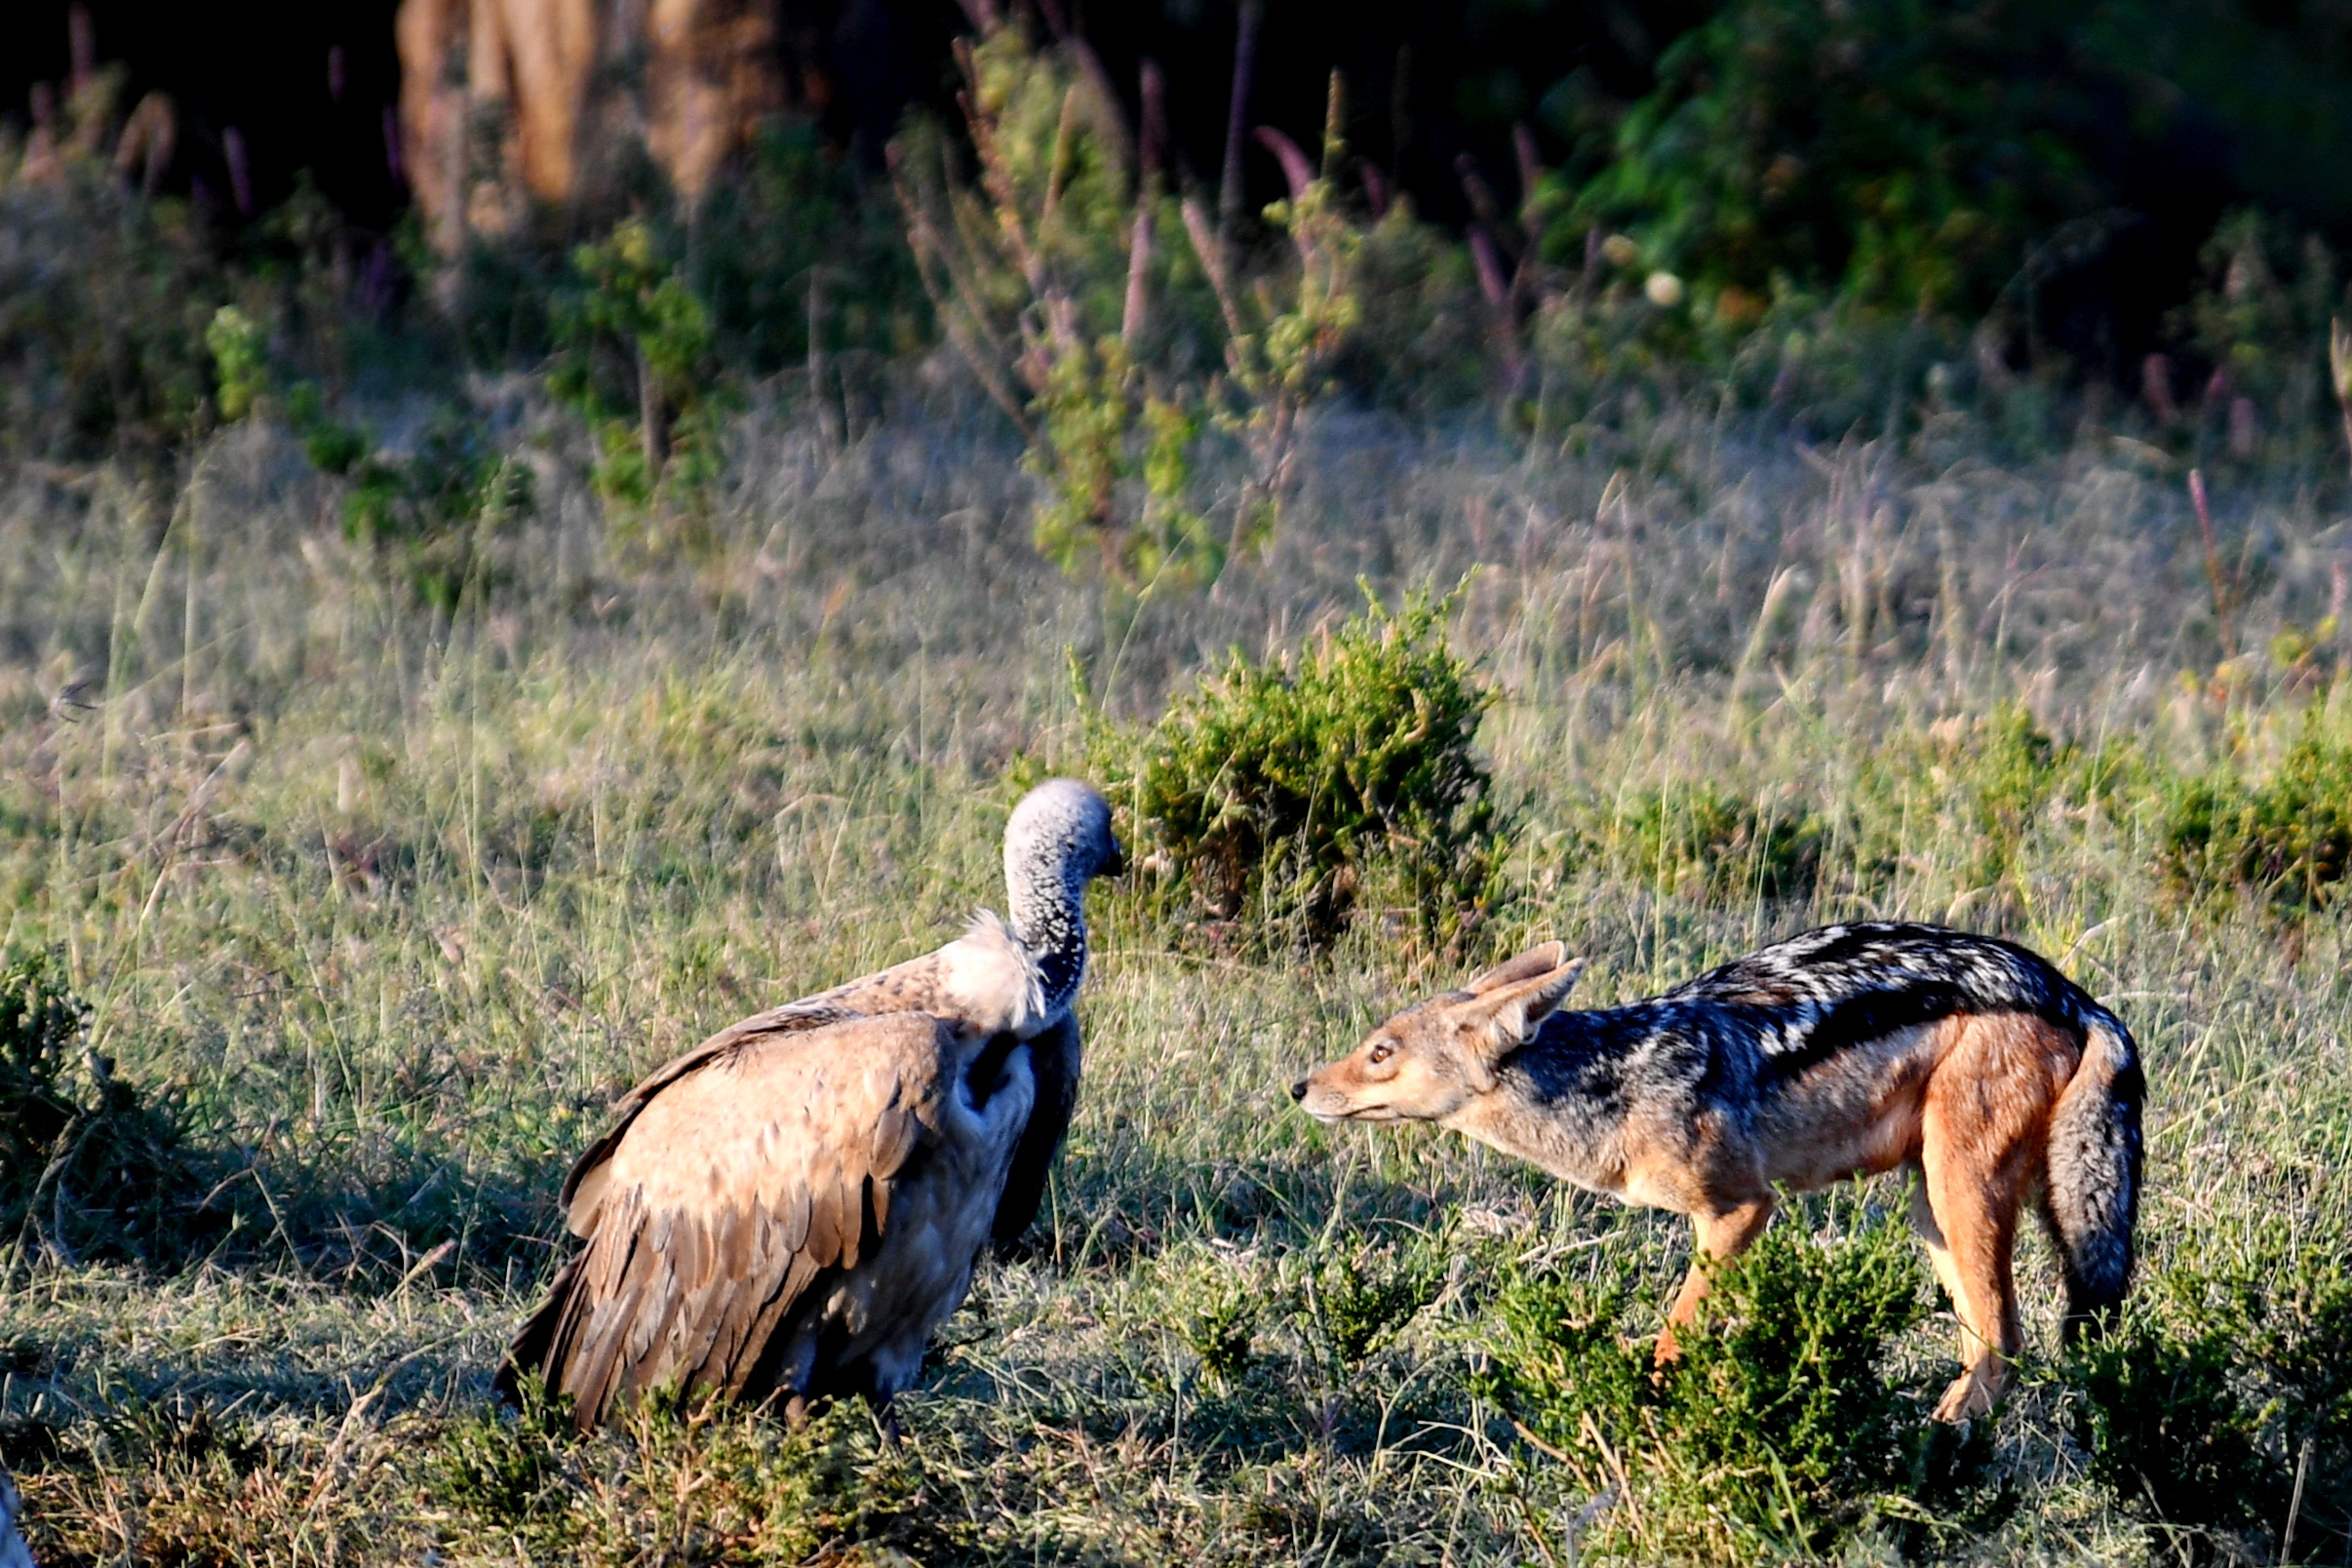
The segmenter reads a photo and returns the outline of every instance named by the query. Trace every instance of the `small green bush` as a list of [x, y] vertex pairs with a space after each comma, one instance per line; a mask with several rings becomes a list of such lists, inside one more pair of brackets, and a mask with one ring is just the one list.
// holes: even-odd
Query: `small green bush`
[[693, 243], [671, 246], [685, 255], [685, 279], [709, 310], [719, 353], [733, 370], [758, 376], [819, 367], [810, 357], [812, 332], [819, 356], [836, 371], [872, 379], [879, 361], [926, 347], [936, 333], [895, 208], [886, 191], [864, 180], [855, 159], [828, 146], [812, 123], [777, 118], [757, 131], [739, 176], [717, 182], [693, 216]]
[[195, 1162], [185, 1149], [176, 1107], [167, 1100], [147, 1104], [131, 1085], [114, 1077], [112, 1061], [84, 1044], [91, 1009], [70, 988], [60, 953], [16, 948], [0, 956], [0, 1243], [23, 1238], [68, 1257], [157, 1260], [177, 1253], [189, 1237], [190, 1197], [203, 1190]]
[[2014, 886], [2035, 836], [2059, 812], [2113, 807], [2147, 781], [2144, 762], [2128, 744], [2094, 747], [2050, 736], [2022, 707], [2005, 705], [1973, 717], [1955, 715], [1888, 744], [1863, 767], [1850, 796], [1849, 849], [1855, 874], [1865, 886], [1884, 886], [1906, 862], [1918, 863], [1922, 850], [1940, 873], [1967, 888]]
[[528, 1406], [520, 1421], [499, 1410], [482, 1409], [452, 1423], [441, 1432], [434, 1456], [438, 1495], [453, 1509], [517, 1535], [532, 1532], [543, 1518], [560, 1512], [562, 1461], [556, 1424], [550, 1420], [534, 1386], [527, 1392]]
[[9, 181], [9, 148], [0, 147], [0, 451], [14, 457], [77, 460], [119, 451], [152, 459], [166, 457], [202, 427], [213, 369], [205, 333], [216, 311], [235, 292], [203, 224], [183, 201], [144, 200], [96, 158], [75, 158], [62, 179], [42, 183]]
[[[2116, 1335], [2076, 1351], [2065, 1371], [2085, 1395], [2073, 1412], [2076, 1433], [2096, 1475], [2128, 1510], [2175, 1529], [2239, 1537], [2260, 1560], [2309, 1560], [2335, 1561], [2352, 1543], [2352, 1275], [2340, 1248], [2306, 1242], [2290, 1252], [2261, 1248], [2211, 1262], [2180, 1263], [2142, 1286]], [[2283, 1539], [2291, 1513], [2296, 1521], [2293, 1544]]]
[[60, 956], [51, 952], [18, 950], [0, 963], [0, 1181], [20, 1183], [39, 1170], [59, 1136], [81, 1110], [68, 1082], [74, 1068], [73, 1051], [89, 1020], [90, 1006], [67, 988]]
[[1402, 882], [1396, 893], [1430, 940], [1452, 941], [1481, 922], [1497, 897], [1509, 833], [1472, 741], [1497, 692], [1449, 645], [1442, 623], [1454, 601], [1423, 592], [1392, 614], [1375, 601], [1296, 658], [1251, 662], [1236, 652], [1140, 735], [1094, 718], [1088, 760], [1132, 820], [1133, 835], [1153, 845], [1198, 907], [1220, 921], [1255, 917], [1271, 928], [1294, 925], [1311, 941], [1327, 942], [1344, 925], [1370, 874], [1393, 870]]
[[884, 1448], [863, 1404], [824, 1402], [797, 1431], [764, 1413], [709, 1401], [650, 1400], [626, 1415], [611, 1432], [581, 1442], [570, 1439], [558, 1411], [531, 1401], [520, 1420], [502, 1411], [479, 1410], [443, 1428], [432, 1455], [433, 1491], [451, 1540], [511, 1553], [519, 1543], [550, 1560], [608, 1560], [639, 1553], [646, 1538], [678, 1543], [692, 1561], [803, 1562], [851, 1542], [873, 1548], [932, 1546], [932, 1533], [917, 1505], [921, 1477], [904, 1451]]
[[[1831, 7], [1796, 0], [1741, 0], [1680, 37], [1659, 57], [1658, 87], [1616, 126], [1609, 161], [1577, 196], [1551, 239], [1562, 254], [1595, 222], [1626, 225], [1647, 265], [1670, 269], [1695, 283], [1705, 300], [1735, 293], [1759, 301], [1791, 287], [1828, 291], [1890, 315], [1980, 314], [2015, 274], [2022, 249], [2065, 220], [2096, 212], [2114, 199], [2091, 157], [2118, 130], [2087, 112], [2095, 93], [2133, 99], [2139, 84], [2086, 67], [2067, 47], [2062, 11], [1922, 6], [1914, 0], [1867, 0]], [[2166, 106], [2142, 100], [2128, 135], [2163, 134]]]
[[1912, 1457], [1925, 1417], [1926, 1400], [1884, 1373], [1893, 1343], [1926, 1313], [1925, 1279], [1917, 1250], [1899, 1222], [1876, 1223], [1826, 1245], [1809, 1238], [1790, 1216], [1717, 1274], [1697, 1323], [1678, 1335], [1681, 1358], [1653, 1379], [1648, 1351], [1626, 1330], [1656, 1323], [1657, 1302], [1623, 1272], [1589, 1278], [1519, 1274], [1501, 1292], [1491, 1364], [1479, 1391], [1508, 1409], [1595, 1490], [1630, 1479], [1643, 1513], [1662, 1527], [1711, 1536], [1677, 1544], [1704, 1556], [1749, 1558], [1816, 1553], [1884, 1512], [1886, 1501], [1921, 1487]]
[[1228, 1385], [1246, 1371], [1253, 1358], [1252, 1342], [1259, 1315], [1258, 1302], [1247, 1288], [1237, 1281], [1226, 1281], [1209, 1292], [1203, 1302], [1193, 1310], [1182, 1325], [1183, 1337], [1211, 1376]]
[[2259, 1414], [2246, 1403], [2237, 1387], [2238, 1351], [2226, 1333], [2215, 1329], [2185, 1338], [2166, 1333], [2140, 1315], [2122, 1330], [2084, 1349], [2074, 1358], [2070, 1375], [2086, 1395], [2076, 1412], [2077, 1437], [2089, 1459], [2091, 1471], [2127, 1509], [2170, 1523], [2202, 1528], [2240, 1528], [2259, 1522], [2269, 1513], [2277, 1480], [2262, 1450]]
[[650, 504], [660, 490], [695, 492], [717, 472], [720, 416], [725, 409], [711, 310], [687, 282], [684, 269], [663, 255], [650, 225], [634, 217], [619, 224], [604, 240], [577, 247], [572, 257], [573, 285], [557, 294], [551, 306], [551, 331], [557, 349], [547, 382], [553, 396], [586, 419], [598, 449], [594, 483], [608, 498], [640, 507]]
[[2165, 807], [2159, 838], [2159, 868], [2175, 891], [2195, 896], [2241, 890], [2288, 913], [2332, 903], [2352, 863], [2352, 749], [2311, 726], [2293, 742], [2267, 777], [2254, 780], [2227, 765], [2175, 787]]
[[1353, 1370], [1397, 1335], [1435, 1297], [1443, 1281], [1443, 1265], [1425, 1242], [1400, 1245], [1361, 1245], [1324, 1249], [1305, 1277], [1300, 1318], [1312, 1341], [1339, 1370]]

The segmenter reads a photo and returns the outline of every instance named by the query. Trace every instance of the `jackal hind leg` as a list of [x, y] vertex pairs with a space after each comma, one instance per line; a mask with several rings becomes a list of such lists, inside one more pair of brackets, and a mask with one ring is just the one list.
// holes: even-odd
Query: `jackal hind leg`
[[1916, 1182], [1911, 1194], [1909, 1217], [1915, 1235], [1927, 1252], [1940, 1284], [1948, 1298], [1956, 1304], [1962, 1300], [1963, 1289], [1956, 1266], [1931, 1204], [1923, 1171], [1915, 1163], [1906, 1167]]
[[2019, 1217], [2038, 1151], [2034, 1135], [2047, 1119], [2046, 1077], [2034, 1071], [2039, 1021], [1998, 1016], [1965, 1024], [1969, 1037], [1947, 1055], [1928, 1088], [1922, 1117], [1924, 1226], [1916, 1204], [1913, 1215], [1959, 1318], [1961, 1373], [1935, 1408], [1936, 1419], [1957, 1423], [1990, 1412], [2008, 1381], [2008, 1364], [2021, 1349], [2022, 1335], [2013, 1274], [2014, 1243]]
[[1654, 1366], [1663, 1366], [1678, 1358], [1679, 1351], [1674, 1332], [1677, 1325], [1689, 1325], [1710, 1287], [1705, 1260], [1724, 1261], [1744, 1251], [1768, 1225], [1774, 1211], [1775, 1198], [1768, 1194], [1759, 1199], [1715, 1212], [1691, 1214], [1695, 1237], [1695, 1257], [1670, 1308], [1654, 1353]]
[[[1958, 1354], [1965, 1370], [1940, 1398], [1935, 1414], [1938, 1420], [1960, 1423], [1991, 1409], [2006, 1375], [1998, 1354], [1992, 1352], [1977, 1328], [1972, 1325], [1981, 1321], [1971, 1311], [1972, 1293], [1935, 1213], [1924, 1173], [1912, 1193], [1909, 1220], [1958, 1318]], [[2021, 1341], [2012, 1340], [2011, 1354]]]

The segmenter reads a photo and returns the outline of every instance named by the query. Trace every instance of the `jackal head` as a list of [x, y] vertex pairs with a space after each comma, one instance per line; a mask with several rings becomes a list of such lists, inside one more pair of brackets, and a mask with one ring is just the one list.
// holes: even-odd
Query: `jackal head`
[[1565, 998], [1584, 967], [1582, 960], [1568, 960], [1564, 946], [1555, 940], [1472, 978], [1466, 988], [1419, 1003], [1386, 1020], [1349, 1056], [1320, 1068], [1292, 1086], [1292, 1097], [1310, 1114], [1324, 1121], [1442, 1120], [1496, 1085], [1496, 1064], [1524, 1041]]

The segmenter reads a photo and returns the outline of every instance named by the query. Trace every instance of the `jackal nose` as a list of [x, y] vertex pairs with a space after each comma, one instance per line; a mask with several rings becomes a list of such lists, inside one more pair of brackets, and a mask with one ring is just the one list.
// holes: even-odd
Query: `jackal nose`
[[1293, 1083], [1290, 1087], [1290, 1094], [1294, 1102], [1303, 1102], [1309, 1087], [1307, 1079], [1301, 1078]]

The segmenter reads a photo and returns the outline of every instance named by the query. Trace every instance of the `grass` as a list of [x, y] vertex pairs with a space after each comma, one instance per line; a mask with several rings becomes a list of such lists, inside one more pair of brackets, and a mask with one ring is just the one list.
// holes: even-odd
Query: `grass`
[[[2342, 1560], [2341, 1292], [2262, 1281], [2352, 1246], [2352, 939], [2332, 902], [2181, 884], [2174, 829], [2185, 789], [2265, 788], [2304, 734], [2347, 723], [2338, 645], [2223, 662], [2196, 531], [2176, 485], [2097, 441], [2023, 468], [1972, 460], [1969, 430], [1809, 453], [1690, 410], [1535, 444], [1335, 414], [1313, 426], [1280, 535], [1205, 593], [1138, 602], [1065, 582], [1030, 550], [1018, 450], [950, 406], [917, 400], [845, 445], [766, 407], [745, 414], [690, 542], [607, 536], [581, 452], [520, 414], [534, 507], [483, 537], [463, 591], [438, 604], [344, 530], [294, 436], [244, 425], [205, 447], [176, 491], [118, 470], [18, 472], [0, 494], [0, 899], [9, 946], [59, 950], [98, 1049], [210, 1178], [171, 1246], [113, 1260], [61, 1251], [32, 1228], [0, 1239], [0, 1440], [41, 1562], [944, 1561], [1503, 1563], [1819, 1552], [1841, 1561]], [[1679, 1221], [1600, 1203], [1427, 1129], [1321, 1129], [1291, 1111], [1283, 1086], [1461, 965], [1370, 900], [1322, 956], [1190, 940], [1148, 887], [1098, 890], [1083, 1103], [1032, 1251], [983, 1268], [889, 1453], [854, 1407], [798, 1434], [726, 1411], [558, 1443], [494, 1413], [488, 1377], [561, 1245], [554, 1188], [618, 1087], [734, 1016], [935, 944], [994, 884], [1011, 776], [1080, 765], [1087, 731], [1067, 650], [1118, 723], [1147, 725], [1227, 648], [1292, 653], [1379, 593], [1452, 584], [1473, 566], [1450, 637], [1504, 694], [1478, 737], [1514, 836], [1489, 950], [1558, 934], [1590, 958], [1586, 1004], [1644, 996], [1768, 938], [1839, 915], [1946, 919], [2031, 942], [2117, 1008], [2139, 1038], [2151, 1078], [2139, 1363], [2080, 1369], [2057, 1356], [2055, 1269], [2037, 1239], [2023, 1249], [2032, 1360], [1979, 1457], [1999, 1508], [1942, 1496], [1780, 1533], [1662, 1521], [1706, 1488], [1657, 1479], [1724, 1433], [1702, 1431], [1619, 1484], [1522, 1441], [1490, 1395], [1515, 1279], [1580, 1277], [1625, 1292], [1621, 1335], [1651, 1334], [1688, 1245]], [[2344, 525], [2290, 474], [2221, 500], [2244, 647], [2323, 619]], [[1914, 1393], [1950, 1376], [1950, 1320], [1940, 1311], [1889, 1338], [1874, 1375]], [[1907, 1197], [1889, 1182], [1794, 1213], [1809, 1235], [1864, 1247]], [[2132, 1477], [2169, 1455], [2196, 1473], [2250, 1477], [2203, 1515]], [[2166, 1447], [2181, 1401], [2209, 1430], [2244, 1446], [2210, 1462]], [[2269, 1326], [2207, 1355], [2206, 1328], [2254, 1318]]]

